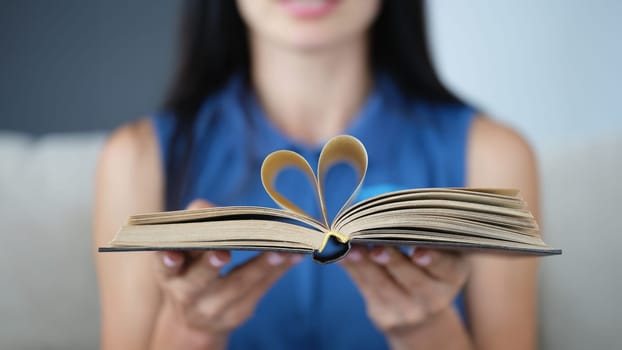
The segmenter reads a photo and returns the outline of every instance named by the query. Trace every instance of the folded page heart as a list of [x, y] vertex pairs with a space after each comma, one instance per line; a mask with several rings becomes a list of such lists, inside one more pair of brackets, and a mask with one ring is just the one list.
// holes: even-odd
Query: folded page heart
[[289, 168], [294, 168], [304, 173], [312, 184], [315, 191], [326, 231], [337, 234], [328, 219], [324, 189], [324, 179], [329, 169], [335, 164], [344, 162], [352, 166], [356, 173], [356, 185], [352, 193], [337, 213], [336, 217], [346, 209], [356, 197], [364, 180], [368, 163], [367, 153], [362, 143], [354, 137], [346, 135], [339, 135], [328, 141], [322, 149], [318, 162], [317, 175], [313, 171], [307, 161], [298, 153], [286, 150], [275, 151], [266, 157], [261, 167], [261, 178], [265, 191], [277, 204], [283, 208], [308, 217], [312, 217], [288, 199], [275, 188], [276, 179], [281, 172]]

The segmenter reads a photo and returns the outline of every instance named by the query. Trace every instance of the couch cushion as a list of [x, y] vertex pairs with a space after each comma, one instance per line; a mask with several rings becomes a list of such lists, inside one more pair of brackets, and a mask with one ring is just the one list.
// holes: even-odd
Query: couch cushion
[[622, 135], [601, 140], [570, 142], [562, 150], [542, 152], [541, 163], [544, 228], [545, 241], [564, 250], [563, 255], [541, 259], [541, 343], [543, 349], [620, 349], [620, 325], [622, 321], [622, 309], [619, 305], [622, 297], [622, 273], [619, 268], [622, 239], [619, 220], [622, 216], [622, 185], [619, 180], [622, 173]]
[[98, 310], [96, 281], [91, 252], [91, 218], [93, 179], [97, 156], [104, 138], [102, 134], [53, 135], [35, 139], [22, 135], [10, 133], [0, 133], [0, 221], [2, 228], [2, 242], [3, 252], [0, 256], [0, 272], [3, 287], [0, 294], [0, 348], [7, 349], [31, 348], [62, 349], [77, 349], [98, 348]]

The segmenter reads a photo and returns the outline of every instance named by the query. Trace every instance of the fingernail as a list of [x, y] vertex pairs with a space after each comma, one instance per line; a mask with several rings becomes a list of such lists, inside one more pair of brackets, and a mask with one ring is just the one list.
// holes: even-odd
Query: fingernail
[[168, 255], [164, 254], [162, 258], [164, 265], [168, 267], [176, 267], [178, 263]]
[[361, 260], [362, 256], [361, 252], [357, 249], [353, 249], [347, 254], [346, 259], [350, 262], [357, 262]]
[[292, 264], [296, 264], [303, 260], [304, 256], [305, 255], [299, 254], [293, 254], [290, 259], [290, 261]]
[[432, 258], [430, 254], [429, 253], [425, 253], [419, 256], [414, 259], [416, 263], [422, 266], [426, 266], [430, 264], [432, 260]]
[[380, 249], [382, 250], [377, 250], [372, 252], [371, 256], [374, 261], [380, 264], [387, 264], [390, 260], [390, 256], [389, 252], [385, 249]]
[[285, 260], [285, 257], [281, 254], [273, 252], [269, 252], [267, 257], [268, 263], [273, 266], [277, 266], [282, 264]]
[[210, 264], [211, 264], [215, 267], [221, 267], [223, 266], [225, 262], [218, 257], [218, 256], [214, 254], [210, 254], [209, 259]]

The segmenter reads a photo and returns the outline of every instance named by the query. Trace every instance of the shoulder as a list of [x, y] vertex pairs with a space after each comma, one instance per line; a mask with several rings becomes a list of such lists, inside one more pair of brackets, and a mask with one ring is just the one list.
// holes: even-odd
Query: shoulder
[[[468, 257], [471, 264], [471, 274], [466, 286], [467, 303], [469, 310], [469, 322], [475, 343], [480, 347], [489, 349], [506, 348], [510, 344], [515, 348], [532, 348], [536, 338], [535, 334], [537, 314], [536, 289], [537, 291], [537, 259], [518, 259], [502, 256], [482, 254], [473, 254]], [[478, 116], [473, 119], [469, 134], [468, 153], [467, 185], [471, 187], [494, 187], [518, 189], [533, 215], [538, 219], [539, 215], [539, 202], [536, 160], [533, 150], [525, 139], [513, 129], [484, 116]], [[512, 319], [504, 316], [509, 314], [513, 315]]]
[[535, 175], [537, 161], [534, 153], [528, 142], [517, 132], [511, 128], [482, 115], [478, 115], [473, 119], [469, 134], [467, 158], [468, 168], [468, 178], [469, 186], [501, 186], [516, 185], [516, 182], [520, 182], [518, 177], [531, 176]]
[[125, 125], [114, 131], [107, 140], [101, 152], [98, 164], [97, 175], [97, 185], [109, 188], [113, 191], [117, 189], [122, 189], [127, 193], [152, 193], [161, 188], [163, 175], [158, 144], [153, 124], [149, 119], [145, 118]]
[[143, 165], [157, 158], [158, 148], [154, 129], [152, 123], [146, 118], [125, 125], [120, 127], [109, 136], [102, 150], [100, 158], [100, 163], [129, 166], [135, 169], [137, 164]]

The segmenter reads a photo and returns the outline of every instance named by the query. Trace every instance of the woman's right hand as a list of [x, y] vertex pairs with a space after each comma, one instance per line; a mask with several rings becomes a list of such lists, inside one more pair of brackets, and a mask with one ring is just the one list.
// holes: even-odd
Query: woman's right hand
[[[303, 255], [270, 252], [261, 254], [242, 265], [238, 266], [222, 277], [219, 270], [230, 261], [230, 253], [226, 251], [213, 251], [185, 253], [177, 251], [158, 252], [157, 273], [160, 286], [164, 296], [163, 312], [168, 314], [165, 327], [185, 327], [187, 335], [195, 337], [199, 343], [209, 348], [225, 348], [229, 333], [251, 317], [258, 301], [271, 286], [279, 278], [293, 265], [301, 260]], [[196, 200], [187, 209], [203, 208], [211, 206], [207, 201]], [[166, 333], [166, 329], [160, 329], [159, 334]], [[159, 343], [156, 338], [154, 344]]]

